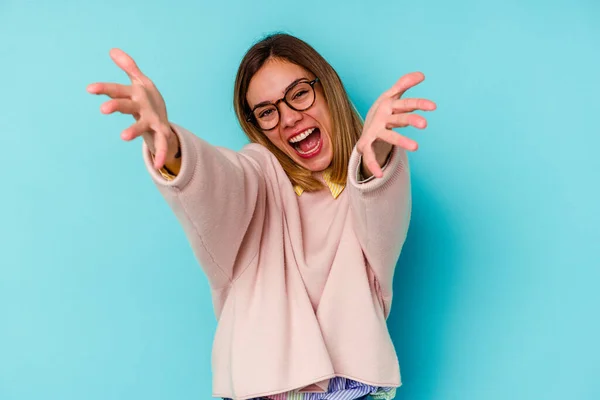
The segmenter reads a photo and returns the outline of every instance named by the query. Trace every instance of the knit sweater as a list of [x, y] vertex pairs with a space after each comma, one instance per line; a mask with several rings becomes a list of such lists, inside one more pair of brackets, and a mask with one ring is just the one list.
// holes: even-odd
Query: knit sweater
[[[327, 189], [298, 195], [277, 159], [264, 146], [252, 143], [237, 151], [214, 146], [177, 125], [172, 124], [181, 145], [182, 165], [176, 178], [167, 182], [154, 167], [147, 146], [143, 143], [143, 157], [149, 174], [181, 223], [192, 249], [210, 284], [215, 315], [218, 321], [212, 350], [213, 396], [243, 400], [296, 390], [300, 392], [326, 391], [330, 377], [340, 376], [375, 386], [396, 387], [401, 385], [399, 365], [386, 323], [391, 307], [394, 269], [407, 233], [411, 209], [409, 165], [405, 151], [398, 147], [393, 148], [383, 177], [359, 184], [357, 177], [360, 166], [360, 156], [355, 148], [350, 157], [347, 186], [336, 200]], [[322, 173], [315, 173], [315, 177], [322, 180]]]

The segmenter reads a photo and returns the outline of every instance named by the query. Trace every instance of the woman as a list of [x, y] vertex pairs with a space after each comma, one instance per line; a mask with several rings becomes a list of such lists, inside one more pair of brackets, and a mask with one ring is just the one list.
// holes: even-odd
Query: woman
[[323, 399], [392, 398], [401, 381], [397, 357], [386, 326], [392, 299], [392, 282], [395, 266], [408, 229], [411, 202], [409, 168], [405, 150], [416, 151], [417, 143], [390, 129], [408, 126], [425, 128], [426, 120], [412, 111], [436, 109], [433, 101], [401, 98], [405, 91], [425, 79], [420, 72], [405, 75], [373, 104], [363, 125], [335, 71], [312, 47], [291, 35], [271, 35], [253, 46], [242, 60], [235, 82], [234, 105], [239, 122], [251, 142], [238, 152], [215, 147], [168, 120], [165, 103], [155, 86], [123, 51], [113, 49], [110, 56], [129, 76], [132, 84], [98, 83], [90, 85], [87, 91], [112, 97], [100, 107], [103, 113], [121, 112], [132, 115], [137, 121], [120, 135], [127, 141], [143, 136], [143, 156], [151, 177], [180, 220], [198, 260], [209, 278], [218, 324], [213, 345], [213, 396], [236, 399]]

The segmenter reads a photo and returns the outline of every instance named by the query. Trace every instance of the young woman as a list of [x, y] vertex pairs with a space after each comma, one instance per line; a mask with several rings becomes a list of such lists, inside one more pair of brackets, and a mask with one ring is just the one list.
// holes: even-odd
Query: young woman
[[100, 107], [104, 114], [119, 112], [133, 115], [136, 122], [120, 134], [124, 141], [143, 136], [143, 157], [154, 182], [181, 222], [196, 256], [209, 279], [218, 324], [213, 346], [213, 396], [236, 399], [356, 399], [363, 398], [392, 399], [401, 382], [397, 357], [385, 323], [391, 306], [394, 269], [407, 233], [411, 207], [409, 168], [406, 152], [417, 150], [417, 143], [391, 129], [409, 126], [426, 128], [426, 119], [412, 111], [436, 109], [430, 100], [402, 98], [404, 92], [424, 80], [422, 73], [406, 74], [374, 103], [363, 124], [333, 67], [308, 44], [290, 35], [271, 35], [254, 45], [243, 58], [235, 82], [234, 105], [241, 127], [251, 141], [240, 152], [215, 147], [169, 120], [162, 95], [127, 54], [114, 48], [110, 54], [116, 64], [128, 74], [132, 84], [98, 83], [88, 86], [89, 93], [106, 95], [112, 98]]

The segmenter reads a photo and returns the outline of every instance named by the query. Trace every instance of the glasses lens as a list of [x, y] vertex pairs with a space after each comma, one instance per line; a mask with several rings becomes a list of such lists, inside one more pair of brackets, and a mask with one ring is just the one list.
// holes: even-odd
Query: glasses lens
[[254, 112], [255, 119], [260, 127], [261, 128], [266, 130], [271, 129], [277, 125], [279, 119], [278, 112], [277, 108], [273, 105], [268, 105], [266, 106], [257, 108]]
[[[300, 82], [286, 92], [285, 99], [286, 103], [292, 108], [297, 111], [304, 111], [311, 107], [315, 100], [315, 93], [313, 87], [307, 82]], [[279, 122], [279, 113], [277, 107], [273, 105], [267, 105], [256, 109], [255, 109], [253, 113], [255, 120], [260, 128], [264, 130], [269, 130], [275, 128]]]
[[313, 88], [309, 83], [305, 82], [300, 82], [292, 88], [286, 93], [286, 100], [289, 105], [293, 108], [298, 111], [303, 111], [311, 107], [315, 99], [315, 96]]

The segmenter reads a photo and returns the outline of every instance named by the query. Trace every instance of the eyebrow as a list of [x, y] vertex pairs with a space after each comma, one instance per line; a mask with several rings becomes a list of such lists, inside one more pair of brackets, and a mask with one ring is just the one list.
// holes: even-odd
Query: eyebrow
[[[306, 80], [309, 78], [303, 77], [295, 80], [291, 83], [284, 89], [283, 93], [285, 93], [292, 87], [301, 81]], [[251, 109], [256, 109], [256, 108], [272, 104], [274, 104], [270, 101], [264, 101], [262, 102], [257, 104]]]

